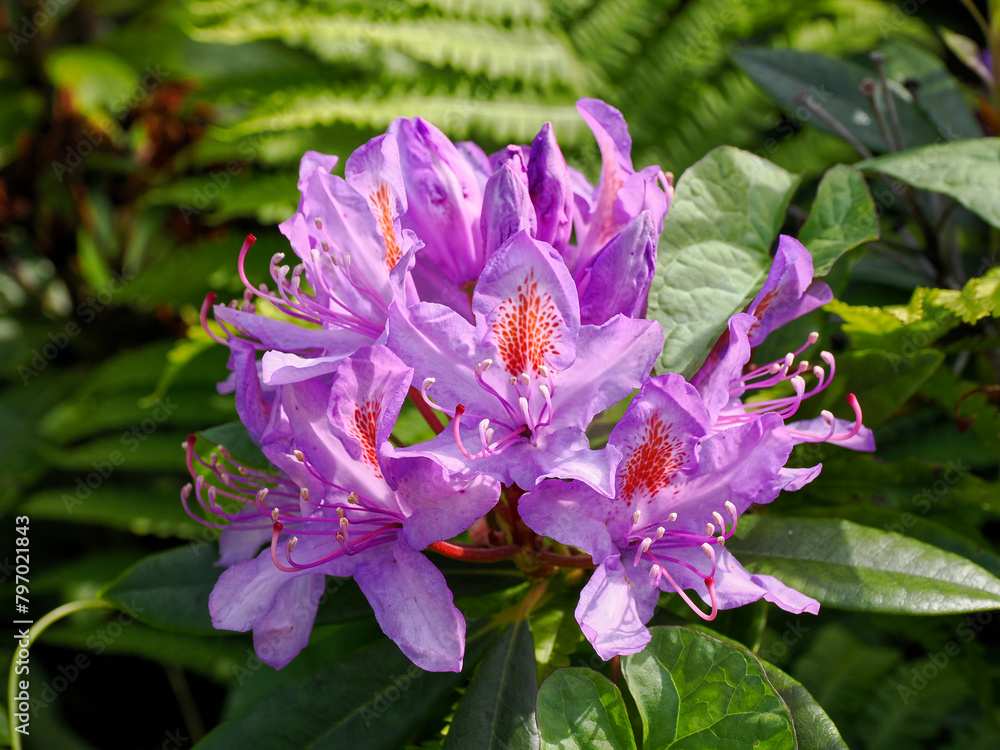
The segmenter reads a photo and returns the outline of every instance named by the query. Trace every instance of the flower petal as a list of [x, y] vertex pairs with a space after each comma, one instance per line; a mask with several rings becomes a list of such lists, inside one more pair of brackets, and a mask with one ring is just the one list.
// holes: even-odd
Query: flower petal
[[534, 236], [536, 229], [537, 221], [528, 190], [526, 175], [517, 173], [511, 163], [504, 163], [490, 177], [485, 186], [480, 224], [485, 258], [489, 259], [492, 254], [512, 236], [523, 230]]
[[638, 653], [649, 641], [651, 636], [645, 624], [652, 618], [659, 591], [650, 583], [646, 574], [648, 566], [643, 565], [635, 569], [625, 565], [616, 555], [607, 559], [598, 567], [582, 591], [575, 615], [583, 632], [601, 658], [606, 661], [616, 655]]
[[567, 248], [572, 232], [573, 207], [574, 195], [570, 175], [550, 123], [545, 123], [531, 144], [527, 172], [529, 193], [536, 215], [537, 229], [534, 235], [538, 240], [548, 243], [561, 253]]
[[465, 620], [454, 605], [452, 593], [439, 569], [420, 553], [414, 550], [402, 539], [398, 539], [393, 551], [358, 566], [354, 578], [372, 606], [377, 620], [384, 633], [395, 642], [409, 659], [420, 668], [430, 671], [461, 671], [464, 656]]
[[549, 479], [541, 482], [518, 500], [518, 510], [521, 517], [530, 528], [538, 534], [552, 538], [561, 543], [578, 548], [590, 554], [595, 563], [599, 564], [610, 557], [618, 554], [618, 549], [605, 522], [616, 502], [580, 481], [565, 482], [560, 480]]
[[655, 268], [657, 240], [659, 233], [655, 228], [651, 214], [644, 210], [620, 232], [613, 237], [597, 255], [585, 272], [579, 285], [582, 324], [601, 325], [618, 313], [631, 317], [644, 317], [647, 295]]
[[448, 474], [437, 464], [425, 457], [400, 456], [391, 460], [388, 464], [391, 475], [396, 484], [397, 497], [403, 512], [408, 514], [401, 533], [403, 537], [413, 549], [422, 550], [435, 541], [447, 540], [466, 530], [473, 522], [487, 513], [495, 506], [500, 494], [500, 484], [486, 476], [461, 477]]
[[325, 588], [325, 576], [314, 575], [295, 578], [278, 590], [273, 607], [270, 612], [257, 622], [253, 630], [254, 650], [260, 659], [276, 669], [284, 668], [307, 645], [319, 602]]

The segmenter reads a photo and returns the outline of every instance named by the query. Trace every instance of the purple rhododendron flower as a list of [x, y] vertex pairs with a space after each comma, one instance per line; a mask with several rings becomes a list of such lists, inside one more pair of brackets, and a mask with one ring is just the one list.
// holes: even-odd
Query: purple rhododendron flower
[[427, 403], [453, 419], [451, 427], [432, 441], [398, 451], [431, 457], [451, 470], [489, 474], [507, 484], [527, 488], [546, 475], [578, 479], [610, 492], [614, 452], [591, 450], [584, 431], [596, 414], [630, 394], [648, 374], [662, 346], [662, 330], [657, 322], [617, 316], [601, 326], [581, 325], [577, 292], [564, 263], [546, 243], [538, 242], [522, 230], [491, 256], [473, 293], [474, 326], [451, 309], [429, 302], [407, 308], [395, 304], [389, 315], [389, 347], [413, 367]]
[[[342, 363], [331, 382], [314, 378], [281, 387], [281, 398], [294, 437], [263, 446], [268, 459], [282, 472], [276, 477], [245, 469], [239, 479], [214, 460], [209, 463], [223, 487], [209, 487], [200, 477], [193, 490], [205, 509], [236, 524], [259, 546], [261, 532], [269, 532], [271, 547], [253, 558], [238, 560], [220, 576], [209, 601], [215, 627], [254, 633], [255, 647], [263, 661], [279, 668], [289, 662], [307, 642], [326, 575], [353, 576], [371, 604], [381, 628], [417, 666], [434, 671], [460, 671], [464, 649], [465, 623], [439, 570], [418, 551], [435, 542], [458, 535], [494, 506], [499, 496], [499, 485], [487, 476], [455, 477], [428, 459], [416, 456], [384, 457], [384, 447], [409, 386], [412, 371], [383, 346], [362, 350]], [[226, 514], [217, 501], [219, 494], [255, 506]]]
[[[651, 618], [660, 590], [679, 594], [703, 619], [713, 619], [718, 610], [736, 607], [764, 598], [791, 612], [818, 612], [818, 602], [765, 575], [750, 575], [723, 545], [735, 530], [738, 516], [752, 504], [771, 502], [786, 483], [782, 470], [793, 445], [776, 414], [766, 414], [756, 420], [712, 435], [708, 411], [696, 390], [676, 374], [649, 379], [610, 435], [610, 442], [620, 453], [613, 494], [606, 495], [580, 482], [544, 481], [519, 500], [521, 517], [534, 531], [588, 552], [598, 568], [584, 588], [575, 615], [583, 631], [601, 658], [639, 652], [651, 638], [645, 624]], [[712, 609], [706, 616], [684, 591], [693, 589]]]

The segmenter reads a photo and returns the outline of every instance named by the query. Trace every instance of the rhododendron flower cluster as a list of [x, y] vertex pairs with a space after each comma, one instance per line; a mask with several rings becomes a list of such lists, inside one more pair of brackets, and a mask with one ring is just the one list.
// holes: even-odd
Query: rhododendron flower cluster
[[[591, 570], [575, 613], [585, 636], [603, 659], [642, 650], [660, 593], [677, 594], [702, 618], [763, 598], [791, 612], [817, 612], [819, 603], [769, 576], [750, 574], [725, 547], [747, 510], [812, 481], [820, 469], [787, 467], [795, 443], [828, 441], [863, 451], [875, 447], [853, 396], [854, 419], [795, 419], [802, 402], [826, 388], [835, 375], [834, 357], [822, 351], [819, 365], [800, 360], [816, 335], [775, 363], [750, 364], [752, 350], [776, 328], [830, 301], [830, 289], [813, 278], [812, 258], [801, 243], [782, 236], [766, 283], [744, 312], [735, 314], [701, 370], [688, 381], [676, 374], [651, 375], [664, 343], [660, 324], [644, 317], [659, 238], [673, 193], [672, 178], [654, 166], [635, 171], [627, 125], [618, 110], [589, 98], [577, 106], [600, 146], [603, 164], [596, 186], [566, 164], [550, 124], [530, 143], [487, 155], [473, 143], [455, 143], [422, 119], [400, 119], [346, 159], [343, 178], [331, 174], [338, 157], [309, 152], [301, 160], [298, 212], [280, 226], [296, 259], [274, 254], [268, 283], [253, 283], [244, 268], [255, 238], [247, 238], [238, 261], [245, 297], [223, 306], [210, 294], [201, 312], [206, 331], [230, 350], [230, 375], [219, 391], [234, 393], [240, 420], [272, 466], [267, 471], [241, 464], [223, 448], [205, 457], [191, 437], [186, 448], [193, 481], [181, 491], [185, 509], [200, 521], [219, 528], [222, 573], [209, 601], [216, 628], [252, 632], [260, 659], [280, 669], [307, 644], [326, 576], [354, 577], [385, 633], [422, 669], [457, 672], [463, 664], [465, 624], [443, 574], [424, 551], [484, 563], [512, 558], [535, 577], [570, 567]], [[437, 436], [405, 446], [392, 433], [408, 398]], [[604, 446], [595, 447], [587, 431], [599, 413], [633, 396]], [[473, 544], [450, 541], [471, 528]]]

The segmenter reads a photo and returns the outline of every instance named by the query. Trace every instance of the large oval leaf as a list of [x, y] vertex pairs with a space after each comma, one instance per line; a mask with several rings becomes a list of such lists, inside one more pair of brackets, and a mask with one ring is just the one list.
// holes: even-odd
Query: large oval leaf
[[826, 172], [821, 181], [807, 221], [801, 228], [798, 238], [809, 250], [812, 256], [815, 276], [825, 276], [838, 258], [846, 251], [862, 243], [879, 238], [880, 228], [875, 206], [863, 176], [857, 169], [843, 165], [837, 165]]
[[852, 610], [912, 614], [939, 614], [977, 611], [1000, 607], [1000, 579], [966, 559], [924, 543], [895, 534], [837, 519], [778, 518], [759, 516], [740, 518], [736, 534], [727, 546], [752, 573], [774, 575], [782, 581], [827, 605]]
[[623, 669], [629, 690], [635, 699], [644, 727], [644, 747], [701, 750], [711, 748], [753, 748], [757, 750], [794, 750], [796, 743], [789, 709], [768, 680], [762, 664], [748, 651], [690, 629], [674, 627], [655, 627], [651, 629], [652, 640], [640, 653], [623, 657]]
[[441, 750], [463, 750], [470, 748], [485, 750], [537, 750], [540, 741], [535, 720], [535, 695], [537, 687], [533, 640], [527, 620], [522, 620], [505, 630], [478, 667], [462, 700], [458, 706]]
[[662, 323], [666, 343], [656, 366], [657, 372], [679, 372], [687, 374], [699, 365], [725, 327], [729, 316], [741, 309], [763, 283], [771, 262], [769, 250], [782, 224], [787, 205], [800, 179], [768, 161], [730, 146], [715, 149], [683, 173], [679, 180], [658, 246], [656, 272], [649, 291], [647, 316]]
[[159, 628], [197, 634], [222, 635], [227, 631], [217, 631], [212, 625], [208, 607], [208, 597], [223, 569], [212, 565], [217, 558], [216, 546], [207, 544], [192, 544], [145, 557], [98, 593], [99, 597], [141, 621]]
[[876, 171], [892, 176], [915, 187], [950, 196], [995, 227], [1000, 227], [1000, 138], [979, 138], [948, 143], [936, 144], [863, 161], [857, 165], [859, 169]]
[[767, 676], [772, 685], [788, 706], [793, 720], [798, 750], [848, 750], [847, 746], [833, 722], [804, 686], [776, 667], [765, 661], [761, 660]]
[[420, 670], [403, 655], [392, 641], [385, 639], [354, 653], [344, 660], [321, 667], [302, 677], [277, 686], [246, 705], [217, 727], [196, 746], [201, 750], [228, 750], [232, 748], [294, 748], [304, 750], [341, 750], [345, 748], [364, 748], [368, 750], [395, 750], [404, 745], [426, 719], [428, 713], [459, 684], [479, 660], [492, 639], [492, 631], [482, 629], [468, 635], [463, 673], [433, 673]]
[[585, 668], [565, 668], [557, 670], [545, 680], [538, 692], [536, 705], [537, 721], [541, 736], [543, 750], [636, 750], [636, 744], [629, 722], [624, 701], [618, 688], [600, 673]]

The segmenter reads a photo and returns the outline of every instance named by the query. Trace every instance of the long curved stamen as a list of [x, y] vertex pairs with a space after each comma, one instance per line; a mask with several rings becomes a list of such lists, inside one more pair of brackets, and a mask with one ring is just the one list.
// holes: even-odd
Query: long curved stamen
[[472, 459], [477, 458], [474, 456], [467, 451], [463, 444], [460, 432], [460, 424], [462, 415], [465, 413], [465, 407], [461, 404], [456, 404], [454, 418], [452, 422], [456, 444], [462, 454], [467, 458]]
[[835, 436], [830, 440], [840, 441], [852, 438], [859, 433], [862, 426], [862, 412], [857, 397], [851, 392], [846, 399], [853, 410], [855, 414], [855, 422], [851, 431], [844, 435]]

